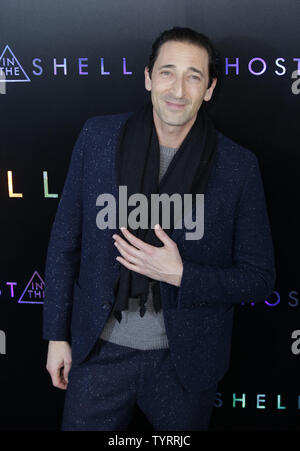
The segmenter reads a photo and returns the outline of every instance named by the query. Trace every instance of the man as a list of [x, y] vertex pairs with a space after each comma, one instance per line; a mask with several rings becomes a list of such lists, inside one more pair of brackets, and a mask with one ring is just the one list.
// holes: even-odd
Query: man
[[[47, 367], [55, 387], [66, 390], [62, 430], [126, 430], [130, 422], [134, 405], [138, 404], [156, 430], [208, 430], [217, 385], [229, 368], [231, 338], [234, 304], [261, 302], [272, 292], [275, 281], [275, 272], [272, 240], [257, 157], [251, 151], [240, 146], [215, 129], [205, 109], [205, 104], [212, 96], [217, 80], [216, 53], [208, 37], [188, 28], [175, 27], [163, 32], [153, 44], [149, 64], [145, 68], [145, 87], [151, 94], [151, 102], [136, 112], [94, 117], [86, 121], [74, 148], [69, 169], [51, 233], [46, 264], [43, 338], [49, 340]], [[100, 195], [106, 193], [116, 199], [119, 207], [125, 207], [117, 196], [120, 185], [128, 187], [128, 194], [142, 193], [149, 197], [151, 193], [205, 194], [204, 235], [199, 239], [186, 239], [187, 225], [176, 229], [174, 217], [169, 228], [153, 228], [148, 218], [147, 227], [119, 229], [121, 221], [109, 228], [99, 228]], [[200, 212], [192, 203], [192, 219]]]

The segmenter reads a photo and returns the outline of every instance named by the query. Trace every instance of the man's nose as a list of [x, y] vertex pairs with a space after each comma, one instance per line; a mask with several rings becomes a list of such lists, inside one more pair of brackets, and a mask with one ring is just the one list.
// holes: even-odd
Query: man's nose
[[172, 87], [172, 91], [174, 95], [176, 98], [180, 98], [184, 97], [185, 91], [184, 85], [184, 81], [183, 77], [176, 77], [176, 79], [175, 79]]

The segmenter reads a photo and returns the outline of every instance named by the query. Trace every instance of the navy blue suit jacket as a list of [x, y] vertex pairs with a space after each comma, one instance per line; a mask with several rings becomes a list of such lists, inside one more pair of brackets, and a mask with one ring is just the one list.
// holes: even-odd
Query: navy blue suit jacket
[[[163, 314], [171, 355], [179, 377], [187, 390], [196, 392], [208, 387], [221, 379], [229, 368], [234, 305], [251, 302], [263, 302], [272, 292], [275, 282], [275, 271], [272, 239], [266, 206], [264, 190], [257, 158], [253, 152], [237, 144], [218, 131], [219, 146], [217, 155], [204, 198], [204, 236], [198, 240], [185, 240], [185, 234], [189, 229], [174, 229], [171, 237], [177, 244], [183, 263], [183, 273], [180, 288], [160, 281]], [[71, 342], [73, 365], [82, 363], [87, 357], [104, 326], [112, 307], [114, 286], [121, 265], [114, 259], [120, 253], [113, 244], [112, 235], [116, 232], [123, 236], [119, 230], [97, 229], [96, 216], [100, 208], [96, 206], [96, 198], [102, 193], [112, 193], [118, 201], [118, 187], [115, 170], [115, 155], [120, 128], [131, 113], [92, 117], [86, 121], [75, 144], [65, 183], [51, 231], [45, 269], [45, 297], [43, 317], [43, 338], [47, 340], [65, 340]]]

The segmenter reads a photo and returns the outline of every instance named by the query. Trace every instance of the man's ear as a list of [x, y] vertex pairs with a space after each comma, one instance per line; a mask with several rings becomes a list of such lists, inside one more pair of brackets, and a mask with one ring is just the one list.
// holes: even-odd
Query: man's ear
[[211, 85], [210, 88], [207, 89], [204, 98], [205, 101], [209, 101], [211, 99], [213, 92], [213, 91], [215, 87], [217, 82], [217, 78], [215, 76], [215, 79], [214, 77]]
[[144, 72], [145, 78], [145, 87], [147, 91], [151, 91], [151, 80], [149, 76], [149, 71], [148, 66], [145, 66]]

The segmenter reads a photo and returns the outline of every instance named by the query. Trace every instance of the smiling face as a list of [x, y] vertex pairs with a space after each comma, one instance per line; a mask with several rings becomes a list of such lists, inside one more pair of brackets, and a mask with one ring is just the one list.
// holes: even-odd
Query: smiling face
[[213, 79], [211, 87], [207, 89], [209, 81], [209, 74], [208, 70], [209, 56], [205, 49], [193, 44], [174, 41], [167, 41], [160, 47], [158, 56], [154, 64], [152, 72], [152, 77], [150, 80], [148, 67], [145, 67], [145, 86], [148, 91], [151, 91], [151, 96], [153, 107], [153, 114], [157, 114], [158, 119], [168, 125], [181, 126], [194, 121], [201, 106], [203, 100], [207, 101], [211, 98], [217, 79]]

